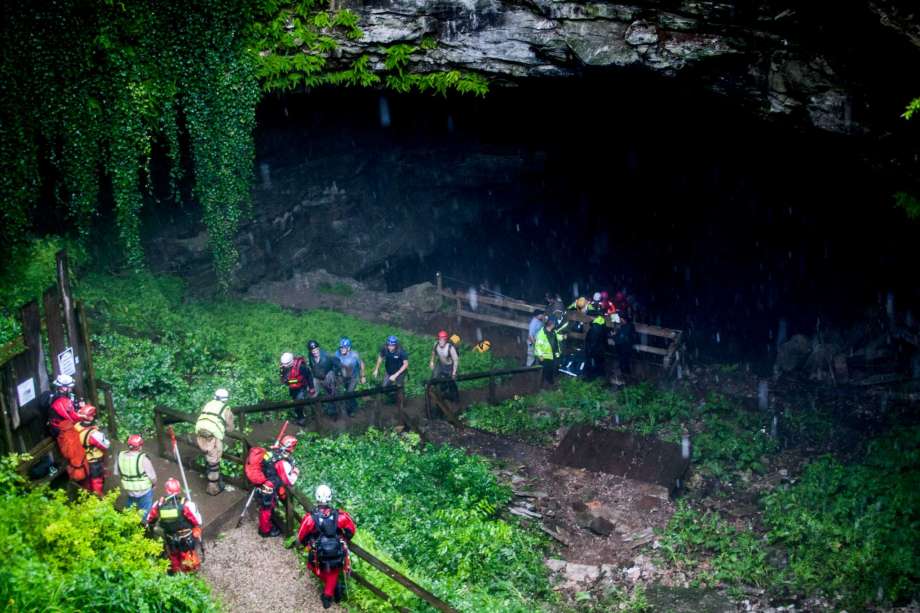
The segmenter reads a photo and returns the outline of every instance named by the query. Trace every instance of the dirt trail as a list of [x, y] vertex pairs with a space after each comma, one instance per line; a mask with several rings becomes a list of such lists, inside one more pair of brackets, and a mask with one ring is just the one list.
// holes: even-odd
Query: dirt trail
[[[250, 520], [237, 529], [230, 527], [208, 544], [206, 563], [202, 565], [201, 575], [210, 585], [230, 613], [248, 613], [267, 610], [308, 612], [324, 611], [319, 597], [320, 583], [310, 574], [302, 571], [293, 550], [284, 549], [282, 537], [264, 539], [257, 534], [255, 525]], [[343, 611], [343, 607], [333, 604], [329, 611]]]

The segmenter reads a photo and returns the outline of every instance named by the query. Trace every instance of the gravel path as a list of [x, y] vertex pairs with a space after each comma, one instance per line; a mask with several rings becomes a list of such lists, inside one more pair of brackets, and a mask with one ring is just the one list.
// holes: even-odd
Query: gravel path
[[[319, 582], [311, 575], [301, 574], [299, 564], [292, 550], [284, 549], [282, 537], [264, 539], [258, 536], [255, 525], [250, 520], [238, 529], [229, 528], [214, 541], [209, 542], [201, 574], [231, 613], [249, 613], [268, 610], [308, 612], [323, 611], [319, 595]], [[328, 611], [343, 611], [341, 607], [334, 604]]]

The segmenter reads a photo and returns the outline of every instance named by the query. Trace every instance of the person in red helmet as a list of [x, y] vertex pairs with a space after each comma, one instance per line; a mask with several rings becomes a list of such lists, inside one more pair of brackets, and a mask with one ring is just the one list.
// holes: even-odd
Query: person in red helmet
[[455, 381], [459, 366], [459, 354], [457, 348], [450, 342], [448, 332], [442, 329], [438, 334], [437, 340], [432, 349], [429, 365], [432, 372], [432, 378], [446, 381], [439, 386], [447, 400], [456, 401], [459, 396], [457, 386]]
[[164, 544], [170, 563], [169, 574], [194, 572], [198, 570], [201, 562], [196, 550], [201, 537], [202, 518], [195, 504], [181, 496], [181, 486], [176, 478], [169, 478], [165, 484], [165, 496], [160, 498], [155, 502], [144, 520], [144, 524], [149, 527], [159, 522], [164, 534]]
[[266, 538], [278, 536], [282, 533], [272, 521], [272, 514], [275, 508], [279, 497], [283, 500], [286, 495], [286, 488], [294, 486], [300, 472], [294, 465], [292, 454], [298, 442], [295, 436], [285, 435], [278, 444], [267, 451], [263, 459], [262, 470], [267, 480], [260, 485], [261, 504], [259, 520], [259, 535]]
[[128, 449], [118, 454], [115, 465], [115, 475], [121, 478], [121, 488], [127, 495], [127, 501], [124, 508], [136, 507], [140, 510], [142, 518], [146, 516], [152, 506], [153, 500], [153, 490], [157, 481], [157, 476], [151, 460], [143, 450], [144, 439], [138, 434], [131, 434], [127, 441]]
[[105, 468], [104, 464], [105, 454], [110, 447], [110, 443], [106, 436], [94, 423], [96, 416], [96, 408], [89, 404], [84, 404], [78, 412], [79, 420], [74, 426], [84, 450], [87, 466], [87, 475], [85, 479], [79, 482], [81, 486], [101, 497], [103, 492]]
[[341, 576], [343, 570], [346, 574], [351, 570], [347, 544], [355, 534], [356, 526], [353, 520], [345, 510], [331, 507], [332, 491], [327, 485], [319, 485], [316, 490], [315, 495], [317, 506], [304, 516], [298, 534], [298, 544], [308, 547], [308, 562], [312, 571], [323, 583], [321, 597], [323, 608], [329, 608], [333, 600], [338, 603], [345, 595], [345, 583]]

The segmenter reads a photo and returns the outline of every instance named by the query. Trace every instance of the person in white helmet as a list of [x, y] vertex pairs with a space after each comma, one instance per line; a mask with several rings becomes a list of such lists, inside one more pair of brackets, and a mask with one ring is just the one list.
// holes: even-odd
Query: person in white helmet
[[332, 492], [328, 485], [322, 484], [316, 488], [315, 495], [317, 506], [304, 516], [298, 534], [298, 543], [308, 548], [308, 563], [312, 571], [323, 583], [321, 598], [324, 608], [329, 608], [333, 600], [338, 603], [345, 595], [345, 583], [342, 572], [346, 574], [351, 570], [347, 544], [355, 534], [356, 526], [353, 520], [345, 510], [333, 508], [331, 504]]
[[206, 456], [206, 473], [208, 484], [206, 491], [210, 495], [217, 495], [225, 488], [220, 472], [220, 462], [224, 447], [223, 443], [226, 433], [233, 430], [234, 426], [233, 413], [227, 405], [229, 393], [226, 389], [220, 388], [215, 391], [213, 399], [204, 406], [196, 422], [196, 441], [199, 448]]
[[[281, 355], [280, 362], [280, 377], [281, 383], [287, 386], [292, 400], [302, 400], [306, 398], [308, 393], [310, 397], [316, 396], [316, 390], [312, 372], [303, 356], [296, 356], [290, 352], [286, 352]], [[304, 406], [298, 406], [293, 409], [295, 422], [301, 427], [305, 426]]]

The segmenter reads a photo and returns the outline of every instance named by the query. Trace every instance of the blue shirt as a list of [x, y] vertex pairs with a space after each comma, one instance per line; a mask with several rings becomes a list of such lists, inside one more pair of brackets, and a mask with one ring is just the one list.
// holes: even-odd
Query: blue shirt
[[539, 331], [543, 326], [543, 322], [537, 317], [533, 317], [530, 321], [528, 331], [530, 337], [536, 338], [536, 336]]
[[341, 364], [342, 370], [342, 375], [345, 377], [351, 377], [360, 376], [360, 358], [357, 352], [350, 350], [346, 356], [338, 352], [337, 356]]

